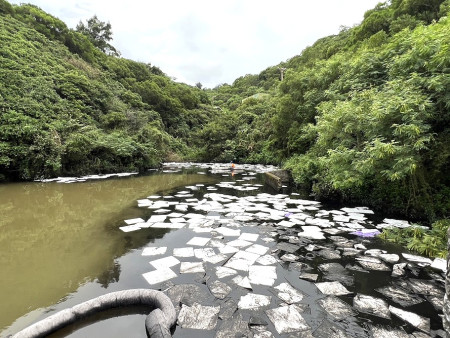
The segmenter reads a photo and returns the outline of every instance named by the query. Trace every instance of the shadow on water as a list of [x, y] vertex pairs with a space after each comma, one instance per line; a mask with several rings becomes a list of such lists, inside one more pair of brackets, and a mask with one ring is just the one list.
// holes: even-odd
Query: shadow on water
[[0, 332], [16, 319], [36, 309], [46, 307], [56, 303], [88, 282], [97, 280], [103, 288], [107, 288], [110, 283], [118, 281], [121, 273], [121, 267], [115, 259], [123, 255], [130, 250], [162, 237], [168, 231], [164, 229], [150, 229], [137, 233], [124, 233], [117, 228], [124, 225], [123, 219], [143, 216], [143, 210], [137, 207], [136, 200], [161, 191], [191, 184], [212, 182], [216, 179], [203, 175], [179, 173], [169, 174], [157, 173], [135, 177], [111, 179], [72, 184], [28, 182], [0, 185], [0, 267], [2, 278], [0, 278]]

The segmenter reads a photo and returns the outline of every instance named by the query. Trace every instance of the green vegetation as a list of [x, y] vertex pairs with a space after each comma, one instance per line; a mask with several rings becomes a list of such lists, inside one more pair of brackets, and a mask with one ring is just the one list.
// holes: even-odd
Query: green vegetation
[[397, 228], [385, 229], [379, 237], [388, 241], [391, 242], [400, 244], [405, 247], [420, 254], [433, 257], [447, 258], [448, 253], [447, 244], [447, 231], [450, 225], [450, 220], [440, 220], [432, 224], [432, 230], [425, 230], [419, 226], [413, 226], [401, 229]]
[[[210, 160], [231, 160], [277, 163], [292, 171], [295, 181], [300, 185], [312, 190], [317, 198], [339, 200], [369, 205], [375, 208], [413, 218], [431, 221], [450, 215], [450, 177], [446, 174], [450, 165], [450, 60], [449, 56], [450, 34], [449, 1], [393, 0], [366, 12], [364, 20], [359, 26], [342, 29], [338, 35], [325, 37], [290, 60], [267, 69], [258, 75], [248, 75], [238, 79], [231, 85], [222, 85], [209, 92], [212, 104], [221, 108], [217, 117], [198, 133], [199, 139], [208, 138], [210, 142], [199, 144], [200, 154]], [[284, 80], [280, 81], [280, 68], [285, 68]]]
[[347, 201], [429, 222], [448, 217], [450, 208], [450, 90], [450, 0], [392, 0], [367, 11], [361, 24], [351, 28], [342, 28], [339, 34], [322, 38], [299, 55], [254, 75], [244, 75], [230, 84], [223, 84], [211, 89], [175, 83], [157, 67], [121, 58], [118, 51], [111, 45], [112, 27], [94, 17], [72, 31], [60, 20], [31, 5], [12, 6], [4, 0], [0, 0], [0, 179], [32, 179], [51, 176], [127, 170], [144, 170], [168, 159], [208, 161], [232, 161], [279, 164], [292, 171], [296, 183], [311, 190], [317, 198]]
[[26, 180], [59, 175], [75, 175], [98, 172], [141, 170], [157, 166], [159, 162], [177, 153], [184, 154], [187, 145], [177, 137], [188, 134], [190, 125], [200, 123], [211, 115], [211, 108], [202, 106], [209, 101], [206, 94], [197, 88], [175, 83], [156, 67], [112, 56], [118, 54], [108, 42], [111, 38], [111, 27], [95, 18], [88, 20], [87, 26], [80, 24], [77, 31], [71, 30], [62, 22], [32, 5], [12, 6], [4, 0], [0, 0], [0, 131], [0, 180]]

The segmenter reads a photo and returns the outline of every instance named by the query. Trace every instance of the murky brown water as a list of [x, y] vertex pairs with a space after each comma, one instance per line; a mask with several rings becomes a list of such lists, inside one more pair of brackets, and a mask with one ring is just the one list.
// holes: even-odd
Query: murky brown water
[[[0, 332], [12, 324], [14, 320], [36, 309], [47, 307], [58, 302], [87, 282], [97, 279], [101, 285], [102, 279], [107, 282], [120, 274], [113, 261], [131, 249], [129, 236], [118, 229], [124, 219], [142, 216], [142, 209], [136, 208], [136, 200], [161, 191], [191, 184], [213, 182], [213, 178], [204, 175], [190, 174], [156, 174], [137, 177], [111, 179], [73, 184], [49, 183], [19, 183], [0, 185]], [[132, 239], [134, 248], [137, 241], [142, 241], [142, 245], [148, 242], [148, 237]]]

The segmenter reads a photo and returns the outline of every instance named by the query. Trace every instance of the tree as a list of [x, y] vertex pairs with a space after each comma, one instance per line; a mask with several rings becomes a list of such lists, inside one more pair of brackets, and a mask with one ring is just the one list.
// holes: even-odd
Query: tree
[[80, 21], [76, 28], [77, 31], [87, 36], [98, 49], [109, 55], [120, 56], [120, 52], [118, 51], [109, 43], [112, 39], [112, 35], [111, 24], [103, 22], [98, 19], [95, 14], [93, 17], [87, 20], [87, 25]]

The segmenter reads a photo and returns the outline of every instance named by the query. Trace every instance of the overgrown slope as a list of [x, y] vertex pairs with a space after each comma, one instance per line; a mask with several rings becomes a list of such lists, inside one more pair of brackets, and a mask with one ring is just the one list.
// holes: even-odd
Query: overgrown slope
[[155, 166], [170, 154], [183, 153], [186, 149], [184, 142], [176, 139], [185, 137], [193, 125], [199, 124], [211, 114], [211, 109], [203, 104], [209, 102], [205, 93], [197, 88], [175, 83], [160, 70], [153, 66], [107, 55], [96, 49], [86, 36], [67, 28], [64, 23], [32, 5], [12, 6], [4, 0], [0, 1], [0, 179], [33, 179], [58, 175], [74, 175], [86, 173], [132, 170], [142, 170]]
[[[208, 159], [272, 162], [280, 163], [292, 171], [296, 182], [312, 189], [318, 198], [342, 199], [366, 204], [415, 217], [432, 219], [448, 215], [450, 208], [450, 94], [450, 34], [449, 1], [394, 0], [366, 12], [364, 20], [359, 26], [344, 29], [337, 35], [321, 39], [297, 56], [258, 75], [248, 75], [235, 81], [232, 86], [222, 85], [210, 92], [211, 100], [222, 107], [223, 115], [200, 132], [201, 137], [216, 135], [214, 141], [199, 146]], [[284, 79], [281, 83], [279, 67], [286, 69]], [[265, 93], [269, 96], [251, 96], [256, 93]]]

